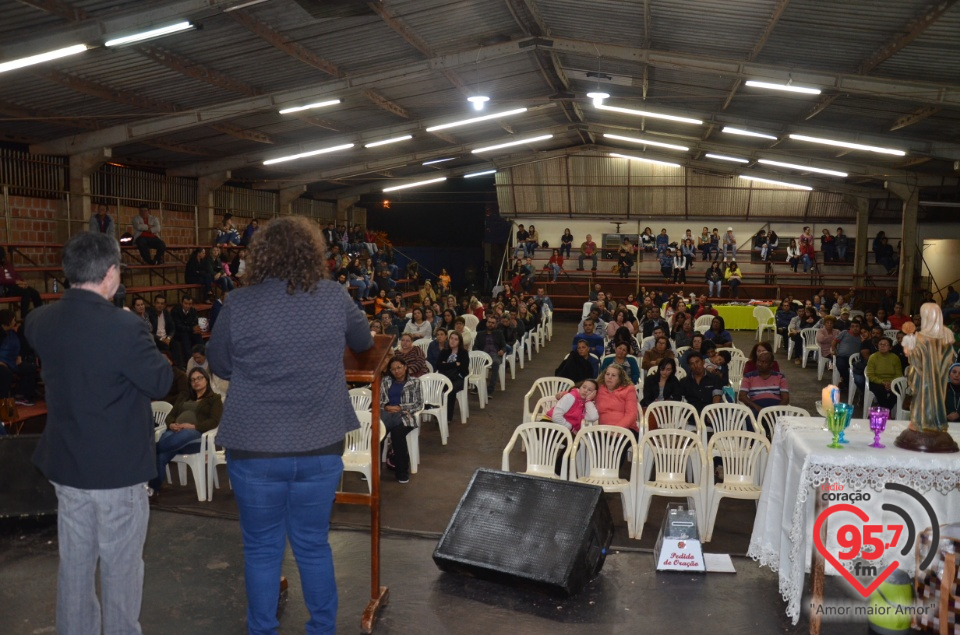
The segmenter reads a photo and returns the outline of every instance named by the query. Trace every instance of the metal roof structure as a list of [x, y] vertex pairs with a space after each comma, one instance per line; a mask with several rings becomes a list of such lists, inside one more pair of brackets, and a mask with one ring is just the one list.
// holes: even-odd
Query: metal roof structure
[[[617, 152], [676, 162], [710, 175], [750, 174], [806, 184], [824, 192], [886, 195], [882, 184], [891, 179], [922, 186], [925, 198], [960, 201], [960, 8], [955, 0], [601, 0], [81, 0], [7, 0], [0, 32], [0, 64], [81, 43], [87, 51], [0, 74], [0, 139], [46, 155], [70, 155], [108, 147], [119, 164], [160, 168], [180, 177], [230, 173], [231, 182], [269, 191], [305, 185], [315, 198], [334, 199], [438, 176], [451, 176], [580, 153]], [[103, 46], [107, 40], [188, 20], [194, 28], [125, 46]], [[902, 156], [833, 146], [792, 138], [791, 134], [900, 150]], [[819, 96], [746, 86], [749, 80], [821, 89]], [[462, 119], [520, 109], [524, 112], [439, 130], [429, 128]], [[478, 148], [548, 135], [542, 140], [476, 154]], [[680, 151], [613, 138], [610, 134], [687, 147]], [[483, 111], [475, 112], [466, 97], [481, 94], [491, 97]], [[330, 100], [340, 103], [286, 114], [279, 110]], [[730, 134], [724, 127], [747, 129], [770, 138]], [[598, 107], [586, 94], [597, 91], [611, 95]], [[409, 139], [371, 148], [365, 144], [408, 135]], [[313, 155], [269, 165], [263, 161], [306, 153]], [[808, 167], [847, 172], [847, 177], [818, 174]], [[680, 122], [651, 115], [682, 116], [702, 123]], [[707, 154], [737, 157], [745, 162], [714, 160]], [[757, 163], [761, 159], [796, 165], [792, 168]]]

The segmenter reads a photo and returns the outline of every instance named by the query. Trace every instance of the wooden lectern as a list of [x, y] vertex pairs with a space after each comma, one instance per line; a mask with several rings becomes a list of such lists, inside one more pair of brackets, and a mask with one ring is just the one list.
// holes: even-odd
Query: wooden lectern
[[358, 354], [346, 348], [344, 356], [344, 365], [346, 373], [346, 381], [352, 383], [370, 383], [372, 392], [371, 415], [371, 446], [372, 460], [370, 486], [371, 494], [338, 492], [335, 501], [339, 503], [369, 506], [371, 514], [371, 593], [370, 600], [361, 618], [361, 632], [365, 634], [372, 633], [374, 623], [379, 609], [387, 604], [389, 596], [388, 587], [380, 585], [380, 443], [380, 378], [390, 356], [394, 339], [393, 335], [375, 335], [374, 344], [369, 350]]

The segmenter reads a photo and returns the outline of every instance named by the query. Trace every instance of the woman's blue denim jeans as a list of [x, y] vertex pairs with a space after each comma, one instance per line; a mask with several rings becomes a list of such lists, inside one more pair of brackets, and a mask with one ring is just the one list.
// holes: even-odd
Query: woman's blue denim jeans
[[227, 467], [239, 510], [244, 550], [245, 581], [248, 604], [247, 616], [248, 632], [253, 635], [276, 633], [278, 628], [277, 607], [282, 562], [288, 537], [300, 573], [303, 597], [310, 615], [305, 632], [309, 634], [335, 634], [338, 602], [332, 554], [328, 540], [329, 524], [336, 491], [343, 469], [341, 455], [242, 459], [231, 458], [228, 453]]

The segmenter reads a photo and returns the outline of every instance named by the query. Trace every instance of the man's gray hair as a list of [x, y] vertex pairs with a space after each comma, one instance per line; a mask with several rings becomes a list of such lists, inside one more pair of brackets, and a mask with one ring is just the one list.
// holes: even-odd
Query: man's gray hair
[[110, 267], [115, 265], [119, 267], [121, 259], [119, 243], [111, 236], [97, 232], [83, 232], [75, 235], [68, 240], [63, 248], [62, 267], [66, 277], [72, 285], [95, 283], [103, 281]]

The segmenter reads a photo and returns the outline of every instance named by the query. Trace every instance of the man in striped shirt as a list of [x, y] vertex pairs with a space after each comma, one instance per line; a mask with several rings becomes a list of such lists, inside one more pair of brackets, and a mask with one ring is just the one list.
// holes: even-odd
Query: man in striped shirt
[[740, 402], [748, 406], [756, 415], [763, 407], [789, 405], [789, 387], [785, 376], [778, 372], [771, 370], [772, 362], [772, 355], [768, 352], [762, 352], [758, 355], [756, 364], [757, 370], [744, 375], [741, 384], [739, 396]]

